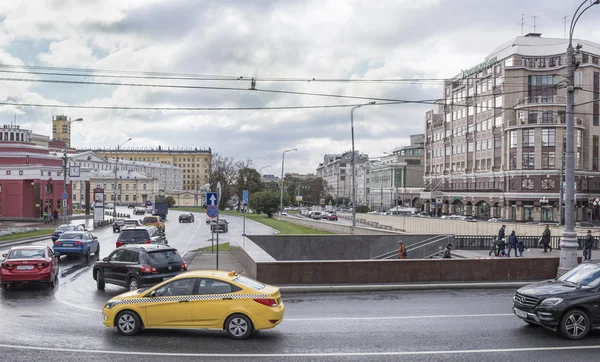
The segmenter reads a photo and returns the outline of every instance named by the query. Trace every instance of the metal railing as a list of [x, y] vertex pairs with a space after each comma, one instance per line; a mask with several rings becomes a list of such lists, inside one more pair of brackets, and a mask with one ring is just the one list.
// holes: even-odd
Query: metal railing
[[[444, 246], [448, 244], [453, 237], [453, 235], [438, 235], [418, 242], [406, 247], [407, 254], [408, 254], [407, 258], [412, 259], [418, 259], [427, 258], [440, 253], [441, 249], [440, 246]], [[370, 259], [373, 260], [397, 259], [400, 250], [396, 249], [394, 250], [383, 254]]]
[[[497, 236], [461, 235], [463, 236], [458, 235], [454, 237], [453, 249], [472, 250], [487, 250], [491, 249], [492, 243], [496, 243]], [[539, 241], [541, 236], [529, 236], [525, 235], [519, 236], [518, 234], [518, 239], [523, 241], [525, 248], [529, 249], [534, 248], [539, 248], [540, 246]], [[551, 236], [550, 244], [553, 249], [560, 250], [560, 242], [561, 236]], [[585, 236], [581, 236], [577, 238], [578, 245], [579, 245], [578, 249], [583, 251]], [[595, 238], [593, 249], [598, 249], [599, 243], [598, 239]], [[508, 235], [505, 239], [508, 245]]]

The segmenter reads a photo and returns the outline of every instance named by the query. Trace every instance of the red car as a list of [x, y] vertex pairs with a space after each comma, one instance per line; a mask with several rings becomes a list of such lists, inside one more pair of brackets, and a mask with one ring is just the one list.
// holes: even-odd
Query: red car
[[5, 258], [2, 263], [0, 273], [0, 283], [5, 290], [10, 285], [14, 283], [48, 283], [50, 287], [54, 287], [58, 276], [58, 258], [48, 246], [41, 246], [31, 245], [11, 248], [8, 253], [1, 255]]
[[335, 214], [332, 213], [328, 215], [327, 219], [330, 221], [338, 221], [338, 216]]

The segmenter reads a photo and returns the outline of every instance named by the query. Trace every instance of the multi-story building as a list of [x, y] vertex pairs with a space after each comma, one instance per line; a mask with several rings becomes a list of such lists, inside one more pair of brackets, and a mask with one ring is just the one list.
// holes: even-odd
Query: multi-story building
[[[144, 205], [146, 201], [154, 201], [159, 192], [157, 180], [144, 173], [133, 170], [117, 170], [117, 183], [115, 189], [115, 176], [114, 171], [108, 170], [94, 169], [89, 171], [89, 181], [93, 186], [100, 185], [104, 188], [106, 201], [121, 205], [132, 203], [138, 205]], [[76, 204], [81, 201], [86, 191], [77, 182], [73, 182], [73, 203]], [[92, 195], [93, 189], [89, 188], [90, 200], [93, 200]]]
[[[325, 182], [327, 186], [327, 193], [336, 198], [345, 198], [351, 201], [352, 191], [352, 151], [341, 154], [325, 154], [322, 164], [321, 162], [316, 171], [316, 176], [322, 178]], [[355, 164], [357, 169], [369, 161], [368, 155], [355, 151]], [[358, 195], [357, 202], [358, 204]]]
[[278, 176], [271, 174], [266, 174], [262, 175], [262, 181], [265, 182], [278, 182], [280, 178]]
[[[444, 99], [437, 110], [426, 113], [426, 162], [425, 177], [426, 189], [422, 196], [427, 211], [443, 214], [464, 214], [482, 218], [499, 217], [521, 221], [558, 221], [563, 210], [559, 205], [559, 197], [562, 185], [566, 131], [565, 119], [566, 103], [565, 77], [567, 39], [542, 38], [539, 33], [514, 38], [493, 50], [482, 63], [463, 71], [444, 83]], [[599, 155], [600, 151], [600, 45], [586, 40], [573, 40], [582, 46], [577, 56], [579, 65], [575, 72], [576, 86], [575, 132], [576, 162], [576, 220], [599, 216], [592, 202], [600, 193]]]
[[118, 158], [120, 163], [123, 160], [150, 163], [157, 163], [167, 165], [175, 166], [183, 169], [183, 190], [198, 190], [209, 181], [211, 157], [211, 149], [187, 148], [164, 148], [160, 147], [155, 148], [103, 149], [95, 148], [78, 150], [78, 152], [85, 152], [90, 151], [101, 157], [114, 158]]
[[70, 118], [64, 115], [57, 115], [52, 117], [52, 139], [55, 141], [61, 141], [66, 143], [67, 148], [71, 147], [71, 127]]

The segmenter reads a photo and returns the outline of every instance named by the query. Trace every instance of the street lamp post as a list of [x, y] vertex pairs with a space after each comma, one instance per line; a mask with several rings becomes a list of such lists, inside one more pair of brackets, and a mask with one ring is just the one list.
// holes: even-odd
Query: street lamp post
[[[575, 87], [574, 81], [575, 61], [575, 51], [572, 44], [573, 32], [577, 22], [583, 13], [591, 7], [600, 3], [600, 0], [591, 1], [584, 0], [577, 9], [571, 21], [569, 36], [569, 42], [566, 53], [567, 63], [567, 88], [566, 111], [566, 140], [567, 144], [566, 159], [565, 186], [565, 225], [560, 244], [561, 250], [558, 270], [556, 274], [561, 275], [577, 265], [577, 234], [574, 229], [574, 195], [575, 165], [574, 144], [575, 140], [574, 121], [574, 109]], [[591, 4], [581, 10], [584, 5], [589, 2]], [[581, 48], [578, 44], [577, 49]]]
[[284, 176], [284, 165], [285, 153], [295, 151], [297, 151], [297, 149], [293, 148], [295, 149], [291, 149], [285, 150], [282, 154], [282, 165], [281, 180], [281, 184], [280, 203], [280, 215], [283, 211], [283, 196]]
[[372, 105], [377, 102], [368, 102], [370, 103], [355, 106], [351, 108], [351, 113], [350, 111], [351, 119], [351, 132], [352, 154], [351, 158], [352, 176], [352, 226], [355, 227], [356, 225], [356, 181], [355, 158], [355, 152], [354, 129], [354, 120], [353, 115], [355, 110], [365, 105]]
[[132, 138], [130, 138], [118, 146], [117, 147], [117, 154], [115, 157], [115, 166], [114, 173], [115, 177], [114, 190], [114, 207], [113, 216], [116, 217], [117, 213], [116, 214], [117, 196], [117, 179], [118, 159], [119, 153], [120, 147], [121, 147], [128, 142], [132, 140]]
[[262, 171], [264, 168], [268, 168], [271, 166], [264, 166], [260, 168], [259, 171], [260, 177], [262, 182]]
[[546, 221], [548, 220], [544, 220], [544, 208], [548, 205], [549, 201], [549, 199], [545, 196], [543, 196], [539, 201], [541, 205], [541, 221]]
[[[65, 141], [63, 151], [63, 193], [68, 195], [67, 190], [67, 168], [68, 164], [67, 147], [66, 139]], [[68, 206], [68, 200], [63, 201], [63, 210], [62, 208], [63, 214], [63, 219], [62, 223], [67, 225], [68, 221], [68, 216], [67, 212]], [[75, 122], [79, 122], [83, 121], [82, 117], [68, 122], [70, 128], [71, 123]], [[71, 205], [72, 203], [72, 195], [66, 199], [71, 199]], [[52, 211], [50, 209], [50, 214]]]

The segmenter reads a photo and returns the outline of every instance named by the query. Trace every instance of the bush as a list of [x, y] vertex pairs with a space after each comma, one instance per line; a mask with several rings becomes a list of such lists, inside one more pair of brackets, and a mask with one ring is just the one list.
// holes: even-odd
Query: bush
[[361, 205], [356, 208], [356, 213], [368, 213], [370, 210], [370, 208], [366, 205]]

